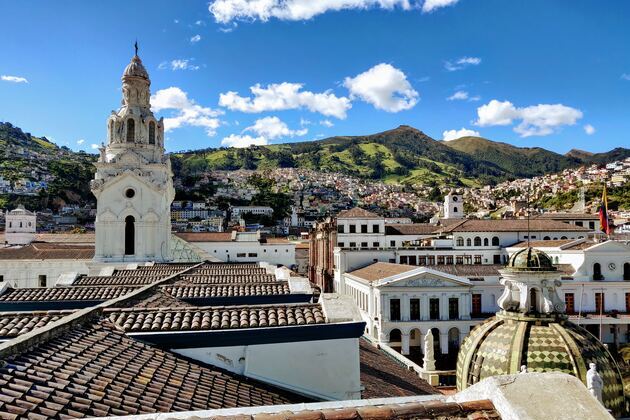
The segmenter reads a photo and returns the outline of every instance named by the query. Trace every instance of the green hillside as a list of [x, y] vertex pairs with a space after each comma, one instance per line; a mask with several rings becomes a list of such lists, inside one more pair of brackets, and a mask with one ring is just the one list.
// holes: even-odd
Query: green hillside
[[492, 141], [478, 137], [463, 137], [456, 140], [444, 142], [450, 147], [476, 158], [493, 163], [506, 172], [516, 177], [531, 177], [561, 171], [567, 168], [578, 166], [582, 163], [580, 159], [561, 155], [542, 148], [521, 148], [505, 143]]

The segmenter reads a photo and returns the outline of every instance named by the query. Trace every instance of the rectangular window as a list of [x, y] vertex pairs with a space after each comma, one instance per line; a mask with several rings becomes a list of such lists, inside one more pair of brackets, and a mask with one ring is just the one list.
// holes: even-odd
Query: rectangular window
[[356, 233], [356, 225], [351, 224], [350, 226], [349, 224], [349, 229], [350, 233]]
[[389, 263], [396, 263], [396, 259], [394, 258], [390, 258], [389, 261]]
[[433, 320], [439, 320], [440, 318], [440, 302], [439, 298], [430, 298], [429, 301], [429, 305], [430, 319]]
[[337, 229], [338, 233], [344, 233], [344, 225], [338, 225]]
[[605, 311], [605, 296], [603, 293], [599, 292], [595, 294], [595, 307], [596, 313], [604, 313]]
[[379, 242], [373, 242], [373, 245], [371, 245], [375, 248], [378, 248], [379, 246]]
[[595, 228], [595, 222], [589, 222], [589, 229], [594, 230]]
[[396, 246], [396, 242], [395, 240], [391, 240], [390, 243], [390, 247], [394, 247]]
[[630, 293], [626, 293], [625, 295], [625, 299], [626, 313], [630, 313]]
[[361, 233], [368, 233], [368, 226], [367, 224], [363, 224], [362, 226], [361, 224]]
[[583, 222], [581, 221], [576, 221], [575, 224], [577, 226], [583, 227]]
[[426, 256], [418, 256], [419, 260], [418, 264], [421, 266], [426, 266]]
[[437, 264], [440, 265], [444, 265], [445, 261], [445, 257], [443, 255], [439, 255], [437, 258]]
[[246, 257], [246, 253], [237, 253], [237, 258], [242, 258]]
[[417, 260], [416, 256], [409, 256], [409, 265], [415, 265], [417, 264]]
[[420, 319], [420, 300], [418, 299], [410, 299], [410, 320], [415, 321], [421, 320]]
[[428, 256], [428, 265], [432, 266], [435, 265], [435, 256]]
[[368, 242], [362, 242], [361, 245], [362, 248], [367, 248], [368, 246]]
[[471, 265], [472, 263], [472, 256], [468, 255], [464, 256], [464, 263], [467, 265]]
[[449, 298], [449, 319], [452, 320], [459, 319], [459, 299], [457, 298]]
[[458, 265], [462, 265], [463, 263], [463, 256], [458, 256], [460, 255], [456, 256], [456, 264]]
[[566, 313], [569, 314], [574, 314], [575, 312], [575, 305], [574, 294], [572, 293], [565, 293], [565, 297]]
[[477, 316], [481, 314], [482, 309], [481, 300], [481, 294], [472, 294], [472, 306], [471, 310], [472, 314]]
[[249, 252], [248, 257], [257, 257], [257, 253], [250, 253]]
[[339, 242], [338, 245], [338, 247], [342, 247], [343, 249], [344, 245], [344, 242]]
[[374, 224], [376, 225], [373, 225], [372, 230], [373, 228], [373, 233], [380, 233], [380, 226], [378, 224]]
[[39, 287], [47, 287], [47, 276], [45, 275], [39, 275], [38, 278], [38, 283]]
[[400, 264], [408, 264], [408, 256], [400, 256]]
[[501, 264], [501, 255], [499, 254], [495, 254], [493, 257], [493, 264]]
[[482, 256], [480, 255], [475, 255], [474, 258], [474, 264], [478, 265], [482, 264]]
[[449, 265], [453, 265], [453, 256], [450, 256], [450, 255], [446, 257], [446, 264]]
[[351, 248], [356, 248], [356, 242], [350, 242], [349, 245]]
[[390, 299], [390, 320], [393, 321], [398, 321], [401, 319], [400, 314], [400, 299]]

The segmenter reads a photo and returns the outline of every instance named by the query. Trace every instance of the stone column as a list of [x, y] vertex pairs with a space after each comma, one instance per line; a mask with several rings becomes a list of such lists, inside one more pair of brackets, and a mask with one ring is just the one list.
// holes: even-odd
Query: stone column
[[408, 294], [407, 293], [403, 293], [401, 297], [401, 320], [404, 321], [409, 321], [410, 317], [409, 315], [410, 310], [410, 306]]
[[426, 294], [422, 294], [420, 300], [420, 317], [422, 321], [430, 320], [429, 319], [429, 300], [427, 295]]
[[461, 293], [458, 296], [458, 307], [459, 315], [458, 319], [465, 319], [466, 313], [466, 308], [465, 295]]
[[409, 333], [402, 333], [401, 336], [401, 342], [402, 340], [401, 347], [401, 354], [405, 355], [409, 355], [409, 342], [410, 340]]
[[439, 298], [440, 300], [440, 320], [447, 320], [449, 319], [448, 306], [448, 296], [444, 293], [443, 292]]

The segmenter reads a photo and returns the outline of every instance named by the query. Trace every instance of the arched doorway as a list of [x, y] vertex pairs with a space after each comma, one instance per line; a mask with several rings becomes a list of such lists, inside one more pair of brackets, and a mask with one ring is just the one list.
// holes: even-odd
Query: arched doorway
[[394, 329], [390, 331], [388, 343], [390, 347], [395, 348], [399, 352], [402, 346], [402, 335], [400, 330], [398, 329]]
[[433, 341], [434, 353], [436, 357], [436, 358], [443, 353], [441, 351], [440, 340], [440, 333], [439, 329], [433, 327], [430, 331], [433, 337]]
[[410, 340], [409, 341], [409, 347], [410, 353], [407, 357], [417, 363], [422, 360], [423, 351], [421, 333], [419, 329], [415, 328], [410, 331], [409, 336]]
[[125, 218], [125, 255], [135, 255], [135, 218], [130, 215]]
[[458, 353], [460, 345], [460, 332], [458, 328], [454, 327], [448, 331], [448, 350], [449, 356], [453, 355]]

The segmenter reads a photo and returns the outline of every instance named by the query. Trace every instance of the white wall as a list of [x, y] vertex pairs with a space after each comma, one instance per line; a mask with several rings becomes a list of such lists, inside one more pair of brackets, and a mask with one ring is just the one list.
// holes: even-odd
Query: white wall
[[0, 260], [0, 274], [5, 282], [6, 281], [13, 287], [22, 288], [39, 287], [39, 275], [46, 275], [46, 287], [53, 287], [61, 273], [76, 272], [80, 274], [89, 274], [88, 264], [91, 264], [92, 260], [73, 260], [69, 259], [63, 260], [50, 260]]
[[[261, 243], [257, 241], [237, 242], [229, 241], [231, 242], [194, 242], [194, 245], [202, 249], [214, 257], [226, 262], [255, 262], [264, 261], [273, 264], [279, 264], [289, 267], [296, 264], [295, 247], [295, 243], [284, 243], [280, 244], [266, 243]], [[237, 256], [244, 253], [245, 256]], [[257, 254], [251, 257], [250, 254]]]
[[233, 372], [318, 399], [329, 400], [360, 399], [361, 386], [360, 381], [359, 348], [358, 338], [348, 339], [279, 343], [244, 346], [222, 347], [210, 347], [190, 349], [173, 349], [174, 352]]

